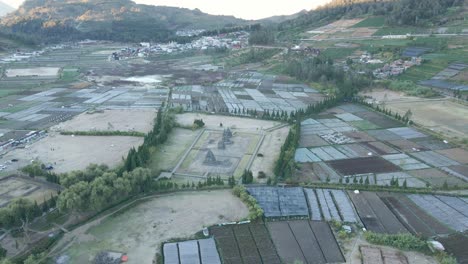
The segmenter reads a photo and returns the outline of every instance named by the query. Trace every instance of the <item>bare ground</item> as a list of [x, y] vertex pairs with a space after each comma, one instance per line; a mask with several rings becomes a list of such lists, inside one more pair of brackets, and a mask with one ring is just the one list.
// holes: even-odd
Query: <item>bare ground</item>
[[410, 108], [412, 113], [412, 118], [415, 122], [424, 126], [434, 131], [450, 137], [456, 137], [465, 138], [468, 133], [468, 126], [465, 125], [468, 123], [468, 108], [465, 106], [451, 101], [447, 99], [424, 99], [405, 96], [400, 93], [381, 89], [374, 89], [373, 91], [365, 93], [364, 94], [372, 97], [382, 103], [386, 94], [387, 96], [385, 103], [385, 107], [402, 115], [404, 115]]
[[289, 131], [289, 127], [285, 127], [269, 132], [268, 131], [257, 154], [263, 154], [263, 157], [256, 156], [254, 160], [250, 169], [253, 173], [256, 178], [259, 171], [263, 171], [269, 177], [273, 177], [273, 172], [276, 160], [278, 159], [281, 147], [283, 145]]
[[206, 128], [211, 129], [220, 129], [220, 123], [222, 123], [224, 128], [232, 128], [246, 132], [258, 132], [263, 129], [267, 129], [281, 124], [280, 122], [260, 120], [256, 119], [236, 117], [216, 115], [211, 115], [196, 113], [186, 113], [177, 115], [177, 121], [180, 125], [185, 126], [192, 126], [195, 119], [203, 119]]
[[96, 112], [91, 114], [85, 113], [81, 114], [70, 120], [57, 125], [50, 129], [54, 131], [91, 131], [95, 130], [100, 131], [128, 131], [149, 132], [152, 128], [154, 119], [156, 116], [156, 111], [148, 109], [149, 110], [140, 109], [136, 110], [130, 109], [124, 110], [106, 110], [102, 112]]
[[105, 164], [111, 167], [118, 165], [122, 161], [122, 157], [127, 155], [130, 148], [139, 146], [143, 142], [143, 138], [136, 137], [116, 136], [68, 136], [51, 133], [50, 135], [22, 149], [16, 149], [11, 151], [0, 159], [0, 163], [4, 163], [9, 160], [14, 159], [20, 159], [7, 169], [18, 169], [29, 164], [31, 160], [37, 159], [46, 164], [52, 164], [54, 167], [54, 172], [61, 173], [76, 170], [81, 170], [86, 168], [89, 164], [94, 163]]
[[156, 253], [160, 251], [161, 243], [172, 238], [187, 238], [193, 235], [204, 227], [220, 223], [240, 220], [248, 215], [248, 209], [240, 200], [232, 195], [230, 190], [178, 193], [157, 197], [132, 205], [127, 209], [112, 216], [106, 216], [86, 224], [65, 235], [62, 242], [73, 240], [73, 244], [64, 252], [71, 257], [73, 263], [89, 263], [97, 252], [104, 250], [113, 250], [127, 253], [129, 257], [128, 264], [151, 264]]

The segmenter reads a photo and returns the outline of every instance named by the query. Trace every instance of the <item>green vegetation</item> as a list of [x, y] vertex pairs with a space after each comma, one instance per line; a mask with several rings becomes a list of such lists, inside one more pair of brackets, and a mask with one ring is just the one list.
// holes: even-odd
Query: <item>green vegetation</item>
[[63, 131], [59, 133], [62, 135], [67, 135], [88, 136], [124, 136], [141, 137], [145, 137], [146, 134], [142, 132], [134, 131], [122, 131], [116, 130], [118, 131]]
[[390, 246], [401, 250], [410, 251], [416, 251], [425, 253], [429, 252], [428, 246], [425, 240], [410, 234], [381, 234], [368, 231], [364, 233], [364, 238], [370, 243], [379, 245]]
[[361, 89], [367, 87], [371, 84], [371, 73], [365, 74], [356, 74], [350, 71], [346, 72], [340, 67], [334, 67], [332, 58], [325, 58], [315, 57], [313, 58], [293, 58], [286, 62], [285, 73], [298, 79], [303, 81], [314, 82], [321, 82], [319, 83], [330, 85], [337, 88], [335, 95], [343, 96], [345, 97], [352, 96]]
[[232, 67], [244, 64], [262, 62], [269, 59], [275, 55], [281, 50], [279, 49], [268, 49], [256, 48], [252, 48], [247, 52], [241, 53], [241, 54], [226, 61], [227, 65]]
[[244, 171], [241, 177], [243, 185], [244, 184], [249, 184], [253, 183], [253, 175], [252, 171], [248, 170], [244, 170]]
[[385, 22], [385, 17], [383, 16], [376, 16], [374, 17], [370, 17], [358, 23], [353, 26], [354, 28], [367, 27], [380, 27], [384, 26]]
[[249, 39], [249, 44], [256, 45], [270, 45], [274, 43], [275, 41], [275, 31], [271, 29], [265, 28], [261, 28], [261, 29], [251, 32]]
[[258, 204], [255, 198], [248, 194], [247, 190], [246, 189], [243, 185], [238, 185], [233, 188], [232, 193], [236, 196], [240, 198], [247, 206], [249, 210], [249, 220], [254, 221], [262, 218], [264, 213], [260, 206]]
[[409, 81], [403, 81], [395, 80], [390, 82], [388, 86], [389, 89], [395, 91], [401, 91], [410, 96], [415, 96], [425, 98], [431, 98], [440, 96], [439, 92], [436, 91], [430, 88], [418, 85], [413, 82]]
[[357, 49], [355, 48], [328, 48], [321, 53], [321, 54], [326, 57], [334, 60], [339, 59], [343, 59], [353, 54]]
[[80, 74], [79, 70], [75, 68], [63, 68], [60, 77], [60, 79], [63, 81], [69, 82], [75, 80]]

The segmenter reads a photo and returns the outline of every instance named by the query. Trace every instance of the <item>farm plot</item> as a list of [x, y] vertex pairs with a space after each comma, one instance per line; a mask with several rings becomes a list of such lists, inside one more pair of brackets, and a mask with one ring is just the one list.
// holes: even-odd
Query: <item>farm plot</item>
[[328, 165], [324, 162], [318, 162], [312, 164], [313, 172], [321, 181], [325, 181], [328, 179], [332, 182], [337, 183], [341, 177], [339, 174]]
[[404, 139], [405, 140], [400, 140], [388, 141], [388, 143], [392, 145], [399, 150], [403, 152], [411, 152], [426, 151], [427, 149], [411, 141]]
[[286, 188], [268, 187], [249, 187], [247, 190], [257, 201], [263, 210], [265, 217], [308, 217], [309, 215], [307, 203], [303, 191], [301, 187]]
[[258, 264], [262, 263], [267, 264], [279, 264], [281, 263], [280, 259], [270, 238], [268, 231], [264, 225], [260, 224], [245, 224], [241, 225], [235, 225], [215, 226], [210, 228], [210, 231], [213, 235], [217, 243], [223, 263], [231, 263], [235, 264], [240, 263], [247, 263]]
[[468, 234], [464, 233], [456, 233], [446, 237], [439, 237], [438, 239], [444, 246], [449, 253], [454, 255], [459, 263], [468, 263], [468, 251], [466, 250], [466, 246], [468, 243]]
[[374, 177], [376, 177], [376, 184], [382, 186], [390, 186], [392, 180], [397, 180], [399, 185], [399, 186], [403, 186], [405, 181], [406, 181], [406, 186], [409, 187], [418, 188], [422, 188], [426, 187], [426, 183], [423, 181], [404, 172], [395, 172], [393, 173], [386, 173], [378, 174]]
[[468, 164], [468, 151], [465, 150], [461, 148], [454, 148], [452, 149], [439, 150], [437, 151], [436, 152], [445, 156], [453, 160], [463, 164]]
[[367, 133], [373, 137], [380, 141], [385, 141], [402, 140], [403, 138], [392, 132], [388, 130], [382, 129], [380, 130], [368, 130]]
[[365, 264], [391, 264], [409, 264], [408, 260], [406, 256], [395, 250], [379, 248], [375, 247], [367, 246], [360, 246], [360, 250], [362, 257], [362, 263]]
[[346, 155], [345, 155], [333, 147], [331, 146], [327, 146], [325, 147], [313, 148], [309, 150], [315, 155], [315, 156], [319, 158], [319, 160], [314, 160], [312, 161], [320, 161], [320, 160], [325, 161], [343, 159], [347, 158]]
[[366, 108], [359, 105], [353, 104], [345, 104], [338, 106], [338, 108], [344, 110], [346, 112], [354, 114], [360, 112], [368, 112], [368, 110]]
[[355, 127], [360, 130], [365, 130], [380, 129], [381, 127], [369, 121], [365, 120], [361, 120], [359, 121], [350, 121], [349, 123], [353, 125]]
[[425, 237], [431, 237], [437, 235], [442, 235], [452, 233], [452, 231], [444, 225], [439, 222], [420, 208], [404, 195], [395, 193], [379, 193], [379, 195], [382, 200], [386, 204], [409, 231], [416, 235], [421, 235]]
[[299, 147], [315, 147], [328, 145], [328, 143], [320, 137], [318, 135], [310, 134], [302, 134], [302, 131], [301, 134], [299, 142]]
[[443, 150], [453, 148], [455, 147], [453, 145], [449, 143], [445, 143], [444, 141], [430, 137], [426, 138], [420, 138], [412, 140], [412, 141], [426, 149], [435, 151], [436, 150]]
[[181, 263], [192, 264], [221, 264], [220, 258], [217, 250], [215, 242], [213, 238], [208, 239], [192, 240], [174, 243], [167, 243], [163, 245], [163, 250], [164, 264], [176, 264]]
[[363, 142], [362, 144], [371, 150], [375, 151], [378, 155], [382, 155], [393, 154], [399, 153], [399, 151], [389, 146], [382, 142], [376, 141], [374, 142]]
[[356, 130], [356, 129], [345, 122], [344, 122], [339, 119], [335, 118], [332, 118], [328, 119], [317, 119], [317, 121], [324, 125], [326, 127], [336, 132], [341, 132], [352, 131]]
[[350, 132], [343, 132], [344, 135], [350, 138], [356, 142], [360, 143], [361, 142], [366, 142], [375, 141], [375, 138], [372, 137], [366, 133], [362, 131], [352, 131]]
[[185, 174], [201, 176], [209, 174], [219, 175], [227, 177], [233, 175], [237, 177], [243, 172], [252, 156], [255, 149], [260, 142], [260, 134], [237, 132], [230, 132], [230, 130], [205, 130], [198, 140], [190, 150], [189, 154], [185, 157], [180, 166], [176, 171], [177, 174]]
[[386, 116], [380, 113], [369, 111], [360, 111], [353, 114], [376, 125], [382, 128], [387, 129], [385, 128], [400, 127], [401, 123]]
[[339, 145], [334, 147], [342, 153], [345, 154], [347, 158], [357, 158], [362, 157], [360, 158], [376, 155], [377, 153], [372, 151], [361, 144], [351, 144], [347, 145]]
[[450, 136], [465, 137], [468, 132], [467, 126], [465, 125], [468, 121], [468, 111], [465, 106], [446, 100], [428, 101], [417, 99], [419, 100], [401, 100], [393, 102], [387, 102], [386, 107], [392, 110], [392, 112], [397, 112], [401, 115], [404, 115], [410, 108], [413, 114], [412, 118], [415, 122], [424, 126], [432, 129], [437, 132]]
[[325, 132], [327, 133], [322, 133], [318, 135], [328, 142], [332, 144], [343, 144], [354, 143], [355, 141], [348, 137], [343, 134], [344, 133], [338, 132]]
[[455, 230], [461, 232], [468, 230], [468, 205], [465, 201], [460, 199], [456, 197], [450, 197], [427, 195], [418, 195], [412, 194], [407, 196], [416, 204], [437, 220]]
[[446, 167], [441, 168], [441, 169], [449, 174], [454, 176], [465, 181], [468, 181], [468, 166], [462, 165], [458, 165], [454, 166]]
[[417, 170], [408, 171], [408, 173], [424, 181], [429, 183], [430, 185], [442, 187], [446, 181], [448, 186], [462, 185], [466, 183], [462, 175], [456, 176], [456, 172], [452, 174], [449, 168], [453, 168], [454, 166], [451, 167], [445, 167], [440, 169], [444, 170], [444, 171], [434, 168], [432, 168]]
[[359, 158], [340, 160], [331, 161], [327, 162], [333, 169], [337, 171], [343, 175], [353, 175], [371, 173], [379, 173], [392, 172], [399, 171], [399, 168], [386, 160], [379, 157], [368, 157], [364, 158]]
[[348, 190], [348, 194], [352, 201], [358, 213], [362, 222], [367, 229], [379, 233], [387, 233], [394, 234], [408, 232], [406, 228], [403, 225], [396, 217], [379, 197], [375, 193], [369, 192], [364, 192], [357, 194]]
[[386, 155], [382, 156], [384, 159], [400, 167], [404, 170], [412, 170], [429, 168], [429, 166], [405, 154], [401, 153], [400, 154], [396, 154]]
[[427, 151], [423, 152], [419, 152], [411, 153], [411, 155], [419, 159], [432, 166], [437, 167], [445, 167], [455, 165], [459, 165], [459, 163], [453, 160], [435, 152], [431, 151]]
[[306, 263], [328, 263], [345, 262], [340, 249], [330, 228], [326, 222], [300, 220], [302, 221], [276, 222], [270, 222], [267, 224], [273, 241], [280, 256], [284, 263], [291, 263], [297, 260]]

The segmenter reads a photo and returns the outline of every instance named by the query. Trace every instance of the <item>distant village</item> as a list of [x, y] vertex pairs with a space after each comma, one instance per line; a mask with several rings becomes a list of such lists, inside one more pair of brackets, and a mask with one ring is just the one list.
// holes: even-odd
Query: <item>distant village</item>
[[[173, 54], [191, 51], [202, 51], [220, 49], [240, 49], [246, 47], [248, 44], [249, 33], [245, 31], [240, 31], [231, 33], [221, 34], [214, 36], [203, 36], [189, 43], [181, 44], [175, 42], [165, 43], [157, 43], [143, 42], [139, 43], [139, 47], [128, 47], [112, 54], [109, 59], [114, 60], [123, 60], [136, 57], [146, 57], [150, 55], [161, 54]], [[177, 33], [178, 36], [192, 36], [197, 35], [203, 32], [203, 30], [193, 30], [189, 31], [182, 31]]]

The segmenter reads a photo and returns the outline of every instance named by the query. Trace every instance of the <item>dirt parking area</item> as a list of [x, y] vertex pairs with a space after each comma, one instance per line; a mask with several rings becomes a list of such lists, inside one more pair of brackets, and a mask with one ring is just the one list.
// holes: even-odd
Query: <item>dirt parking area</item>
[[281, 147], [283, 145], [289, 131], [289, 127], [284, 127], [279, 129], [271, 131], [266, 134], [258, 153], [254, 160], [250, 169], [253, 173], [254, 177], [257, 177], [259, 171], [263, 171], [267, 177], [274, 177], [274, 172], [273, 172], [276, 160], [278, 159]]
[[149, 132], [152, 128], [154, 119], [156, 116], [156, 111], [148, 109], [149, 110], [139, 109], [137, 110], [129, 109], [123, 110], [104, 110], [103, 112], [85, 113], [81, 114], [70, 120], [57, 125], [50, 129], [54, 131], [91, 131], [95, 130], [100, 131], [128, 131]]
[[172, 238], [187, 238], [193, 235], [204, 227], [220, 223], [240, 220], [248, 215], [248, 209], [240, 200], [232, 195], [230, 190], [179, 193], [153, 198], [129, 207], [130, 209], [120, 212], [101, 221], [94, 221], [83, 228], [79, 228], [68, 234], [75, 236], [74, 243], [63, 253], [71, 257], [70, 264], [79, 263], [90, 263], [97, 252], [104, 250], [110, 250], [127, 253], [129, 258], [128, 264], [151, 264], [156, 253], [160, 251], [160, 244]]
[[67, 136], [56, 133], [51, 133], [46, 137], [24, 148], [16, 149], [11, 151], [0, 159], [0, 164], [13, 159], [19, 159], [13, 166], [8, 167], [8, 169], [17, 169], [25, 166], [36, 159], [46, 164], [50, 164], [54, 166], [54, 172], [60, 173], [85, 169], [89, 164], [94, 163], [105, 164], [111, 167], [118, 165], [122, 161], [122, 157], [127, 155], [130, 148], [139, 146], [143, 142], [143, 138], [135, 137], [113, 136]]
[[206, 128], [211, 129], [220, 129], [220, 123], [222, 123], [224, 128], [230, 127], [229, 128], [243, 131], [248, 132], [258, 132], [263, 129], [267, 129], [281, 124], [280, 122], [260, 120], [256, 119], [245, 118], [225, 116], [215, 115], [211, 115], [195, 113], [186, 113], [184, 114], [177, 115], [177, 121], [180, 125], [185, 126], [192, 126], [195, 119], [203, 119]]

